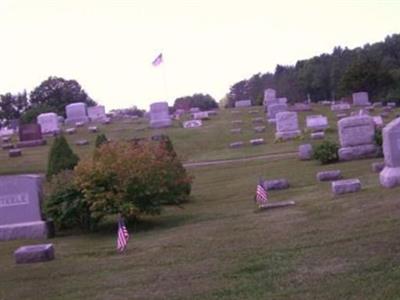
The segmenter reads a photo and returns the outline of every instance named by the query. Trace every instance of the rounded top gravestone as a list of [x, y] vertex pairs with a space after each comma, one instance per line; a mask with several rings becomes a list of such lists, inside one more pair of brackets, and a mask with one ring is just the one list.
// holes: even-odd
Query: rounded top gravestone
[[86, 123], [90, 120], [89, 119], [87, 115], [87, 107], [85, 103], [81, 102], [76, 102], [78, 103], [73, 103], [66, 106], [65, 108], [67, 117], [65, 121], [66, 124], [74, 124], [77, 122], [81, 122]]
[[41, 128], [41, 132], [44, 134], [49, 133], [56, 133], [60, 131], [59, 123], [59, 119], [56, 113], [49, 112], [51, 113], [44, 113], [37, 116], [37, 123], [40, 124]]

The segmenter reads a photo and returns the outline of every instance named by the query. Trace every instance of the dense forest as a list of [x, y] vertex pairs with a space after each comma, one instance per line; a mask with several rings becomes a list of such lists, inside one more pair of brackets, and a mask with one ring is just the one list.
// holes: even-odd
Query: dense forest
[[237, 100], [250, 99], [254, 105], [261, 105], [263, 100], [263, 93], [266, 88], [275, 88], [279, 97], [287, 97], [290, 102], [298, 102], [303, 101], [309, 97], [315, 102], [323, 100], [336, 100], [351, 97], [352, 92], [361, 91], [368, 91], [371, 101], [400, 101], [400, 33], [386, 37], [384, 41], [353, 49], [334, 47], [332, 54], [324, 54], [308, 59], [299, 61], [293, 66], [287, 66], [277, 65], [274, 73], [256, 74], [248, 79], [242, 80], [232, 85], [229, 92], [226, 96], [226, 107], [232, 107]]

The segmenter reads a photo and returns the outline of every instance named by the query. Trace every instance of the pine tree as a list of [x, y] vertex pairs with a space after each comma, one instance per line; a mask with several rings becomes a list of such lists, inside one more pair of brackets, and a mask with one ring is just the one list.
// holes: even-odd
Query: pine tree
[[78, 164], [79, 158], [72, 150], [69, 145], [65, 137], [63, 135], [56, 137], [54, 141], [50, 150], [48, 162], [47, 177], [49, 179], [54, 175], [59, 173], [64, 170], [72, 169]]

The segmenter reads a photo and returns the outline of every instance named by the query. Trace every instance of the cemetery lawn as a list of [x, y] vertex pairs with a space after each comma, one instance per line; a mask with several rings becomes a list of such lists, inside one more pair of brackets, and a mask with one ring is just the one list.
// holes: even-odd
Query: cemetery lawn
[[[25, 265], [15, 265], [12, 252], [21, 245], [39, 242], [23, 241], [0, 242], [0, 300], [17, 299], [168, 299], [398, 299], [400, 295], [400, 207], [397, 189], [384, 189], [379, 186], [377, 174], [370, 171], [371, 159], [321, 166], [314, 161], [301, 162], [294, 158], [274, 159], [253, 161], [195, 168], [189, 170], [195, 177], [191, 201], [181, 208], [167, 207], [162, 215], [143, 219], [139, 224], [128, 224], [131, 235], [128, 251], [118, 255], [115, 250], [115, 223], [105, 224], [102, 232], [89, 234], [66, 233], [49, 241], [55, 245], [56, 258], [53, 262]], [[267, 179], [287, 177], [292, 187], [286, 191], [270, 191], [271, 201], [296, 200], [297, 206], [258, 213], [252, 200], [257, 179], [261, 174]], [[359, 177], [363, 187], [361, 192], [333, 198], [329, 183], [317, 183], [314, 176], [318, 170], [341, 169], [345, 178]]]

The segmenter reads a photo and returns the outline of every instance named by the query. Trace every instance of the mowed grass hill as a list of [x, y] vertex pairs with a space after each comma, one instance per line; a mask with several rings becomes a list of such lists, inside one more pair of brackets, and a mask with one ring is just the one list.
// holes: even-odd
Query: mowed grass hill
[[[38, 241], [12, 241], [0, 243], [0, 299], [246, 299], [400, 299], [400, 215], [399, 188], [385, 189], [379, 185], [378, 174], [371, 171], [371, 163], [382, 159], [368, 159], [321, 166], [315, 161], [299, 161], [296, 156], [298, 144], [309, 142], [308, 133], [300, 140], [274, 143], [275, 126], [269, 124], [265, 133], [254, 134], [251, 119], [258, 116], [248, 114], [248, 110], [258, 109], [262, 117], [262, 107], [241, 110], [240, 114], [233, 114], [231, 110], [223, 110], [200, 128], [183, 130], [177, 122], [173, 128], [157, 131], [148, 129], [145, 120], [115, 123], [98, 127], [110, 139], [128, 139], [166, 133], [170, 136], [178, 153], [184, 162], [194, 162], [264, 156], [260, 159], [187, 168], [194, 177], [191, 201], [180, 207], [166, 207], [160, 216], [148, 217], [128, 226], [131, 236], [127, 251], [122, 254], [115, 253], [116, 229], [113, 223], [105, 224], [99, 232], [90, 234], [63, 232], [50, 241], [55, 246], [56, 258], [53, 262], [16, 266], [12, 254], [17, 247]], [[1, 154], [1, 173], [45, 172], [48, 146], [35, 148], [23, 149], [23, 157], [9, 159], [6, 151]], [[271, 201], [294, 200], [297, 206], [260, 212], [256, 208], [253, 199], [259, 175], [267, 179], [286, 178], [292, 186], [286, 190], [269, 192]], [[329, 183], [318, 183], [314, 177], [319, 170], [341, 169], [344, 178], [359, 178], [362, 184], [361, 192], [333, 197]], [[92, 154], [95, 134], [87, 133], [87, 128], [79, 128], [77, 135], [67, 136], [73, 149], [82, 157]], [[325, 138], [336, 141], [336, 118], [327, 107], [315, 106], [313, 112], [299, 112], [300, 127], [304, 128], [306, 114], [320, 114], [328, 115], [330, 127]], [[231, 133], [232, 120], [243, 119], [242, 134]], [[248, 143], [241, 149], [229, 149], [229, 143], [241, 140]], [[259, 137], [266, 139], [266, 145], [252, 146], [247, 141]], [[73, 141], [82, 138], [90, 139], [90, 146], [74, 146]], [[386, 121], [395, 118], [396, 109]], [[267, 155], [289, 153], [285, 155]]]

